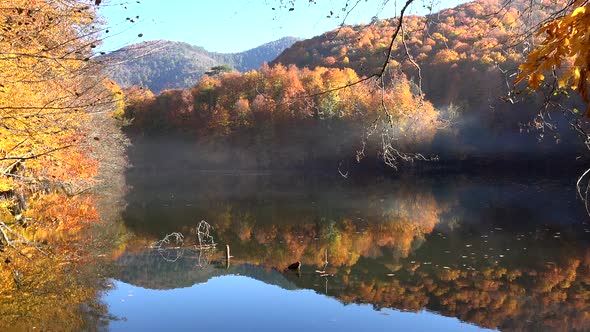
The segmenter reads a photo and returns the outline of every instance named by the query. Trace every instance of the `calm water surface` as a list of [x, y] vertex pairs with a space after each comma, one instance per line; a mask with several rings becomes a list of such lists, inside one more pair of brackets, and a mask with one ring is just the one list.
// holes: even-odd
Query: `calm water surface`
[[[508, 330], [590, 330], [590, 228], [587, 217], [573, 190], [575, 175], [558, 179], [539, 176], [517, 177], [466, 177], [458, 176], [363, 180], [326, 176], [306, 176], [283, 173], [217, 172], [181, 171], [163, 168], [138, 167], [130, 171], [127, 177], [131, 187], [123, 220], [131, 236], [113, 264], [110, 290], [104, 293], [102, 299], [116, 318], [107, 328], [114, 331], [143, 330], [235, 330], [380, 331], [384, 330], [443, 331], [491, 329]], [[204, 219], [214, 228], [211, 234], [217, 244], [216, 249], [196, 250], [193, 245], [197, 243], [196, 224]], [[180, 232], [185, 236], [183, 244], [174, 243], [162, 251], [150, 248], [157, 240], [172, 232]], [[299, 271], [287, 271], [287, 266], [298, 261], [302, 263]], [[230, 246], [232, 258], [227, 264], [224, 251], [226, 244]]]

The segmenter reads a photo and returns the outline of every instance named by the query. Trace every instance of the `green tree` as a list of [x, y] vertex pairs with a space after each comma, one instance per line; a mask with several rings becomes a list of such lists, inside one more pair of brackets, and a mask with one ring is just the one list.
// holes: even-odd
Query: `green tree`
[[209, 71], [205, 72], [206, 75], [213, 77], [218, 76], [222, 74], [227, 73], [234, 71], [234, 70], [231, 66], [223, 64], [223, 65], [216, 66], [212, 67]]

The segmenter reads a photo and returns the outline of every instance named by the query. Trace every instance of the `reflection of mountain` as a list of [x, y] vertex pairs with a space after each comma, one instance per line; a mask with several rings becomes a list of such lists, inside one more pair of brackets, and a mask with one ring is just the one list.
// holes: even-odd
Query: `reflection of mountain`
[[295, 285], [287, 280], [277, 271], [250, 264], [232, 265], [228, 268], [207, 264], [200, 264], [196, 252], [185, 251], [179, 259], [173, 262], [166, 261], [155, 249], [132, 253], [125, 253], [117, 259], [115, 271], [113, 277], [124, 282], [150, 289], [171, 289], [189, 287], [196, 284], [205, 283], [213, 277], [225, 275], [243, 275], [286, 289], [296, 289]]

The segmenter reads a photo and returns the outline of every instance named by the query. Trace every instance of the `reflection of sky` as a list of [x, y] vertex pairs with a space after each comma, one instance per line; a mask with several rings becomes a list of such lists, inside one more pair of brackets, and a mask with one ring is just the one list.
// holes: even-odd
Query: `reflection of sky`
[[[280, 1], [234, 0], [213, 1], [197, 0], [192, 1], [180, 0], [168, 0], [137, 1], [104, 0], [101, 10], [110, 26], [124, 22], [127, 17], [133, 18], [139, 15], [141, 23], [132, 29], [116, 36], [117, 32], [124, 30], [128, 25], [111, 28], [110, 37], [105, 40], [104, 51], [116, 50], [128, 43], [161, 39], [187, 42], [191, 44], [204, 47], [209, 51], [224, 52], [238, 52], [253, 48], [265, 43], [287, 36], [310, 38], [335, 28], [342, 22], [342, 18], [325, 18], [331, 10], [336, 17], [342, 10], [345, 0], [319, 1], [310, 7], [307, 0], [298, 1], [293, 11], [283, 10], [271, 10]], [[374, 15], [384, 18], [396, 16], [405, 1], [389, 1], [382, 11], [380, 6], [381, 0], [360, 1], [352, 14], [347, 18], [346, 23], [353, 24], [363, 22], [368, 23]], [[422, 14], [429, 12], [424, 7], [431, 6], [436, 10], [456, 6], [466, 0], [415, 1], [407, 13]], [[139, 33], [143, 34], [143, 38], [136, 38]], [[124, 2], [124, 6], [112, 4]]]
[[463, 323], [455, 318], [450, 318], [423, 311], [418, 313], [403, 312], [386, 309], [377, 312], [369, 305], [343, 304], [334, 299], [316, 293], [310, 290], [290, 291], [249, 278], [241, 276], [226, 276], [213, 278], [206, 283], [186, 288], [162, 291], [144, 289], [120, 282], [115, 282], [115, 288], [104, 296], [104, 300], [109, 306], [109, 313], [125, 320], [111, 322], [110, 329], [114, 331], [294, 331], [457, 331], [473, 331], [481, 329], [473, 325]]

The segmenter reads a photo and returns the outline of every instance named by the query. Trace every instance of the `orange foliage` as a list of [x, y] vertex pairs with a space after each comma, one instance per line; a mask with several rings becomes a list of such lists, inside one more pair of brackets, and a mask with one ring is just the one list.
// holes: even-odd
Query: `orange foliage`
[[[527, 1], [514, 1], [507, 7], [499, 0], [479, 0], [441, 11], [428, 17], [414, 16], [404, 16], [404, 37], [409, 53], [422, 69], [423, 88], [428, 98], [436, 105], [459, 101], [455, 97], [460, 96], [461, 100], [476, 106], [488, 102], [492, 94], [496, 97], [501, 95], [505, 87], [496, 66], [501, 65], [502, 70], [516, 70], [523, 58], [524, 48], [510, 45], [518, 45], [527, 27], [548, 17], [548, 13], [563, 7], [564, 3], [552, 2], [545, 7], [530, 6]], [[312, 68], [323, 66], [354, 69], [360, 76], [378, 73], [383, 65], [385, 50], [389, 46], [397, 19], [379, 20], [379, 24], [347, 26], [298, 43], [281, 54], [273, 63], [291, 64]], [[406, 51], [402, 44], [402, 40], [399, 38], [394, 42], [391, 59], [406, 59]], [[417, 77], [415, 65], [407, 61], [402, 64], [402, 68], [409, 77]], [[448, 69], [454, 64], [458, 65], [457, 76], [447, 77]], [[346, 49], [346, 62], [342, 55], [342, 49]], [[301, 52], [307, 52], [308, 57], [300, 57]], [[448, 87], [452, 87], [454, 91], [446, 91]]]
[[122, 96], [119, 86], [108, 80], [103, 80], [99, 64], [92, 58], [100, 37], [100, 24], [97, 20], [96, 7], [87, 1], [69, 0], [3, 0], [0, 14], [0, 150], [0, 222], [28, 240], [44, 240], [49, 246], [39, 245], [49, 253], [45, 256], [26, 242], [17, 244], [20, 254], [9, 248], [4, 237], [0, 240], [0, 257], [4, 264], [0, 270], [0, 324], [4, 329], [29, 330], [83, 329], [82, 304], [94, 305], [98, 290], [85, 282], [98, 275], [94, 268], [81, 264], [92, 259], [87, 251], [92, 247], [82, 240], [81, 231], [100, 219], [93, 198], [81, 195], [93, 185], [98, 166], [88, 147], [89, 122], [92, 111], [117, 111]]
[[[191, 90], [175, 90], [165, 91], [155, 99], [148, 95], [137, 98], [138, 94], [129, 95], [128, 117], [133, 118], [135, 127], [140, 130], [186, 130], [197, 132], [200, 136], [215, 135], [225, 136], [251, 128], [269, 128], [283, 126], [289, 126], [293, 123], [313, 125], [315, 120], [339, 119], [340, 121], [361, 124], [366, 121], [373, 121], [376, 115], [383, 111], [381, 95], [371, 92], [374, 87], [369, 83], [357, 84], [351, 87], [340, 88], [360, 80], [355, 71], [349, 68], [341, 69], [318, 67], [314, 69], [298, 69], [293, 65], [286, 67], [281, 65], [271, 66], [265, 65], [259, 70], [243, 74], [236, 72], [223, 74], [213, 78], [206, 76]], [[398, 75], [394, 83], [385, 89], [383, 101], [388, 111], [394, 115], [395, 122], [406, 141], [419, 142], [430, 142], [436, 127], [437, 114], [432, 105], [413, 94], [408, 81], [403, 75]]]
[[452, 63], [452, 64], [458, 61], [459, 59], [459, 55], [456, 51], [448, 49], [442, 49], [436, 53], [433, 59], [433, 63], [436, 64], [443, 64]]
[[38, 194], [31, 198], [31, 209], [26, 215], [41, 222], [36, 226], [40, 232], [36, 236], [43, 240], [43, 235], [57, 230], [61, 235], [73, 236], [79, 233], [80, 230], [90, 225], [99, 221], [99, 216], [92, 196], [77, 196], [69, 197], [62, 194], [54, 193], [48, 194]]

